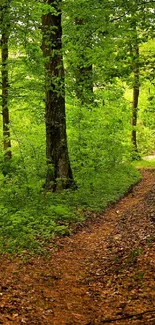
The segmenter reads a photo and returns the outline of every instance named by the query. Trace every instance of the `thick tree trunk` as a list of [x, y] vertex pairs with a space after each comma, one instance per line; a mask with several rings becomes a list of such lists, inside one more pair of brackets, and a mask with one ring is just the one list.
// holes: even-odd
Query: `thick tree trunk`
[[[88, 59], [85, 53], [85, 49], [87, 50], [92, 47], [91, 46], [91, 42], [90, 38], [86, 40], [85, 44], [83, 44], [81, 39], [78, 35], [77, 40], [79, 43], [79, 50], [77, 53], [77, 66], [74, 72], [76, 81], [76, 87], [75, 91], [77, 97], [83, 105], [86, 104], [92, 104], [94, 95], [93, 92], [93, 69], [92, 64], [87, 64]], [[83, 19], [75, 18], [75, 25], [80, 28], [80, 26], [84, 25], [85, 23]]]
[[48, 167], [45, 186], [48, 190], [52, 190], [54, 191], [58, 189], [68, 188], [74, 185], [72, 172], [69, 160], [67, 144], [66, 126], [65, 105], [65, 95], [64, 72], [62, 52], [62, 37], [61, 14], [59, 6], [61, 2], [60, 0], [48, 0], [48, 4], [55, 9], [55, 14], [53, 14], [53, 10], [42, 16], [42, 31], [43, 35], [42, 48], [45, 61], [45, 91], [46, 101], [45, 112], [46, 134], [46, 149], [47, 167]]
[[1, 5], [0, 10], [1, 8], [1, 28], [2, 32], [1, 43], [1, 54], [2, 68], [1, 72], [2, 78], [2, 106], [3, 126], [3, 138], [4, 156], [4, 160], [6, 161], [10, 160], [12, 156], [11, 147], [10, 132], [9, 125], [10, 121], [9, 118], [8, 97], [8, 89], [9, 85], [8, 78], [8, 51], [9, 31], [9, 20], [8, 22], [9, 16], [9, 8], [6, 2], [5, 5]]

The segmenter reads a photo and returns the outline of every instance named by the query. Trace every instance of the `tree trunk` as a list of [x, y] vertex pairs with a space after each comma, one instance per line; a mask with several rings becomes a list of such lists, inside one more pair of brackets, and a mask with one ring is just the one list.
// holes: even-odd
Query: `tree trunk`
[[[137, 134], [136, 129], [137, 123], [138, 111], [138, 107], [139, 91], [139, 87], [135, 85], [133, 88], [133, 94], [132, 111], [132, 126], [131, 139], [133, 147], [133, 150], [137, 153], [138, 153], [137, 140]], [[134, 75], [134, 79], [137, 80], [137, 75]]]
[[[82, 44], [82, 42], [78, 36], [77, 40], [79, 44], [79, 51], [77, 51], [77, 61], [78, 63], [76, 68], [74, 72], [75, 73], [76, 85], [76, 90], [75, 88], [77, 98], [79, 99], [82, 104], [82, 105], [87, 104], [92, 104], [94, 95], [93, 92], [93, 69], [92, 64], [88, 64], [87, 62], [88, 60], [85, 54], [85, 49], [91, 48], [91, 41], [89, 36], [88, 40], [86, 36], [86, 40], [87, 40], [85, 44]], [[75, 25], [80, 27], [81, 26], [85, 24], [84, 20], [82, 19], [76, 18], [75, 21]]]
[[9, 6], [6, 0], [5, 4], [0, 6], [1, 12], [1, 29], [2, 33], [1, 42], [1, 52], [2, 68], [1, 72], [2, 78], [2, 106], [3, 126], [3, 138], [4, 156], [4, 160], [6, 161], [10, 160], [12, 156], [11, 147], [10, 132], [9, 125], [10, 121], [9, 118], [8, 97], [8, 89], [9, 85], [8, 78], [8, 51], [9, 31]]
[[137, 35], [136, 25], [134, 25], [134, 39], [133, 41], [131, 54], [132, 56], [132, 60], [133, 80], [133, 91], [132, 110], [132, 115], [131, 124], [132, 128], [131, 135], [131, 140], [133, 148], [133, 152], [135, 152], [137, 156], [138, 151], [137, 142], [137, 133], [136, 128], [137, 124], [138, 112], [138, 104], [140, 88], [140, 77], [139, 58], [139, 47]]
[[77, 70], [75, 74], [76, 82], [76, 95], [82, 104], [82, 105], [87, 104], [85, 105], [92, 104], [93, 102], [93, 91], [92, 72], [92, 65], [85, 67], [80, 67], [82, 66], [77, 67]]
[[53, 9], [42, 16], [42, 30], [43, 36], [42, 45], [42, 49], [45, 62], [45, 113], [46, 135], [46, 147], [47, 169], [46, 183], [45, 186], [48, 190], [56, 191], [58, 188], [63, 189], [68, 188], [74, 185], [72, 171], [70, 165], [68, 153], [66, 129], [65, 102], [65, 94], [64, 71], [62, 51], [62, 36], [61, 15], [61, 11], [59, 7], [61, 0], [48, 0], [48, 3]]

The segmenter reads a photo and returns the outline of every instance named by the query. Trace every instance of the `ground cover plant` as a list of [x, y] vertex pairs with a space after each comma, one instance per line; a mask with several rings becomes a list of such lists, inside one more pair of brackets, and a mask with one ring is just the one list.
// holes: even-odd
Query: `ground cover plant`
[[130, 166], [123, 166], [123, 165], [113, 169], [113, 171], [104, 171], [103, 176], [100, 174], [94, 174], [94, 179], [87, 180], [85, 186], [78, 184], [79, 188], [75, 191], [68, 190], [64, 193], [46, 193], [40, 188], [35, 187], [28, 189], [25, 184], [20, 185], [15, 183], [15, 181], [3, 179], [3, 191], [1, 191], [1, 200], [0, 235], [1, 239], [0, 243], [1, 251], [7, 251], [14, 252], [21, 250], [29, 249], [35, 251], [43, 250], [44, 243], [49, 240], [54, 238], [53, 235], [67, 235], [71, 232], [70, 227], [71, 223], [82, 223], [87, 216], [85, 209], [92, 211], [98, 212], [102, 210], [108, 205], [116, 201], [126, 193], [132, 184], [136, 183], [139, 179], [139, 174], [135, 169]]

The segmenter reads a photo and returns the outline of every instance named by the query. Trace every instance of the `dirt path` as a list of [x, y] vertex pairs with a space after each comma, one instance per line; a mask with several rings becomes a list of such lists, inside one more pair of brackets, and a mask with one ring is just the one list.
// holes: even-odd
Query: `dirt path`
[[55, 325], [90, 325], [115, 324], [128, 325], [155, 324], [155, 170], [144, 170], [143, 179], [130, 194], [114, 206], [108, 209], [100, 216], [88, 222], [87, 226], [69, 238], [67, 237], [58, 241], [55, 247], [49, 249], [49, 253], [45, 256], [14, 258], [11, 261], [4, 256], [0, 258], [0, 324]]

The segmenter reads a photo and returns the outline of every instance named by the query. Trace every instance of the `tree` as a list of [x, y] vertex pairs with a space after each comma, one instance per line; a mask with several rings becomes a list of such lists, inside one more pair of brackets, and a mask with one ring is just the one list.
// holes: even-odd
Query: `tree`
[[59, 188], [68, 188], [74, 185], [72, 172], [69, 159], [67, 143], [66, 127], [65, 104], [65, 84], [63, 60], [62, 47], [62, 34], [61, 15], [62, 17], [61, 8], [61, 0], [50, 0], [44, 1], [46, 11], [42, 17], [42, 33], [43, 37], [42, 44], [42, 48], [45, 64], [45, 113], [46, 135], [46, 148], [47, 168], [46, 183], [45, 185], [47, 189], [55, 191]]
[[91, 30], [92, 12], [90, 13], [89, 5], [93, 1], [69, 1], [64, 2], [63, 7], [64, 16], [63, 23], [64, 33], [66, 37], [64, 38], [64, 42], [66, 53], [66, 58], [67, 73], [71, 78], [71, 82], [72, 94], [78, 98], [80, 104], [85, 105], [92, 105], [94, 100], [93, 85], [93, 75], [92, 52], [92, 32]]
[[132, 62], [133, 82], [133, 91], [132, 110], [132, 117], [131, 124], [132, 128], [131, 133], [131, 142], [133, 147], [133, 151], [136, 153], [138, 153], [137, 141], [137, 134], [136, 130], [138, 113], [138, 104], [140, 88], [140, 76], [139, 57], [139, 45], [137, 31], [136, 25], [136, 21], [133, 21], [132, 27], [134, 32], [133, 36], [133, 40], [131, 44], [131, 54]]
[[[77, 57], [77, 61], [76, 66], [74, 69], [74, 73], [76, 81], [76, 93], [77, 97], [83, 105], [86, 104], [92, 104], [93, 102], [93, 69], [92, 64], [90, 61], [92, 49], [92, 41], [90, 35], [86, 35], [85, 31], [84, 38], [80, 36], [83, 34], [82, 28], [86, 23], [87, 26], [87, 22], [85, 23], [85, 19], [79, 19], [77, 16], [75, 19], [75, 36], [74, 40], [76, 44], [77, 51], [76, 53]], [[89, 52], [89, 57], [88, 55]]]
[[139, 0], [140, 1], [129, 0], [126, 2], [119, 0], [115, 4], [116, 6], [114, 14], [111, 20], [115, 27], [114, 39], [116, 43], [117, 54], [116, 55], [117, 62], [116, 67], [116, 76], [121, 77], [126, 83], [132, 87], [133, 92], [132, 101], [131, 124], [131, 141], [133, 152], [133, 158], [138, 158], [137, 131], [138, 110], [140, 88], [142, 81], [141, 77], [142, 73], [146, 68], [146, 60], [141, 52], [141, 48], [143, 44], [153, 37], [152, 27], [154, 20], [154, 16], [155, 6], [154, 1], [150, 1], [146, 0], [143, 1]]
[[2, 67], [1, 71], [2, 87], [2, 108], [3, 130], [3, 138], [4, 156], [4, 160], [7, 161], [11, 159], [12, 155], [11, 149], [10, 130], [9, 124], [10, 124], [9, 114], [8, 101], [8, 89], [9, 85], [8, 68], [8, 59], [9, 53], [8, 46], [10, 30], [9, 13], [9, 1], [3, 1], [0, 6], [0, 19], [1, 41], [1, 61]]

